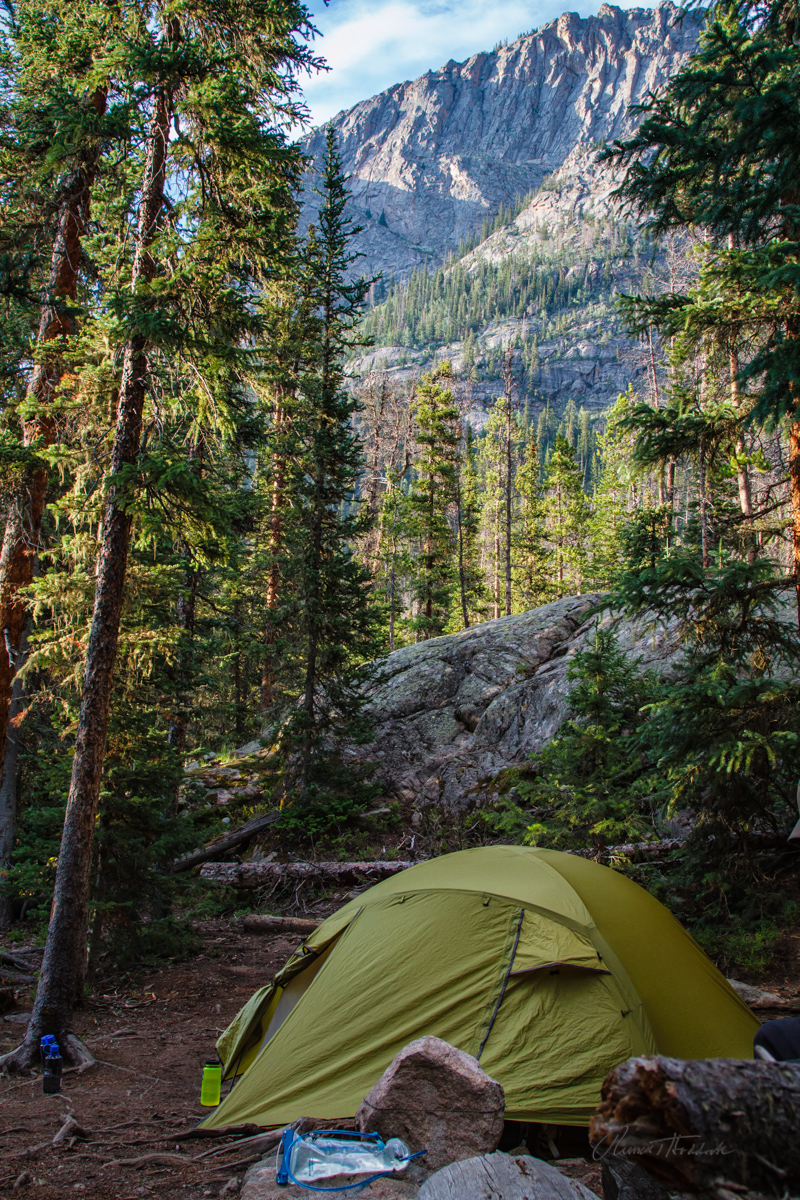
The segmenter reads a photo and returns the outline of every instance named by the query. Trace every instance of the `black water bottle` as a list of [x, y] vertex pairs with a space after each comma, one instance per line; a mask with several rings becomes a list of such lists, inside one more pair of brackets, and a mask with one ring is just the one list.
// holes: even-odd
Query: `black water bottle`
[[54, 1042], [48, 1046], [43, 1069], [43, 1094], [57, 1094], [61, 1092], [62, 1062], [58, 1045]]

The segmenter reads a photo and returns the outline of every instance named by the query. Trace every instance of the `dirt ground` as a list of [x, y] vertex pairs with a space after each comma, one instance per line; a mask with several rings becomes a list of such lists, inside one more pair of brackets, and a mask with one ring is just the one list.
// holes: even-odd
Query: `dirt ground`
[[[217, 1196], [232, 1179], [240, 1181], [247, 1164], [240, 1166], [241, 1150], [192, 1162], [194, 1156], [231, 1143], [231, 1139], [186, 1139], [204, 1115], [199, 1100], [203, 1062], [214, 1057], [215, 1040], [244, 1002], [284, 963], [300, 939], [246, 935], [232, 923], [205, 922], [200, 929], [206, 948], [189, 961], [146, 971], [124, 988], [104, 994], [101, 988], [75, 1017], [74, 1029], [99, 1061], [86, 1074], [65, 1071], [61, 1095], [43, 1095], [41, 1078], [0, 1080], [0, 1200], [27, 1193], [53, 1200], [79, 1196], [91, 1200], [133, 1200], [157, 1194], [160, 1198]], [[8, 1014], [0, 1020], [0, 1053], [15, 1047], [26, 1025], [18, 1014]], [[87, 1136], [71, 1145], [50, 1146], [65, 1117], [72, 1115]], [[170, 1154], [173, 1160], [125, 1164], [120, 1161], [153, 1154]]]
[[[159, 1200], [235, 1196], [252, 1157], [230, 1138], [195, 1138], [188, 1136], [204, 1115], [199, 1100], [203, 1062], [214, 1057], [215, 1040], [244, 1002], [282, 965], [301, 939], [247, 934], [235, 922], [211, 921], [197, 926], [205, 947], [189, 961], [143, 971], [115, 990], [99, 990], [76, 1015], [74, 1029], [99, 1061], [87, 1073], [65, 1072], [61, 1095], [43, 1096], [41, 1078], [0, 1080], [0, 1200], [26, 1195], [54, 1200], [79, 1197], [85, 1200], [132, 1200], [157, 1195]], [[602, 1196], [599, 1166], [574, 1155], [568, 1146], [557, 1166]], [[26, 1026], [23, 1013], [11, 1013], [0, 1019], [0, 1053], [13, 1048]], [[71, 1115], [86, 1135], [52, 1147], [52, 1139]]]

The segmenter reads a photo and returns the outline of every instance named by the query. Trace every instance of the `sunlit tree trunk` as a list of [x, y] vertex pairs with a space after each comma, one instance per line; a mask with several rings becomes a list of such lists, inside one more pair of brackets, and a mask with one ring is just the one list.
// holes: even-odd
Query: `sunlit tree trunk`
[[[53, 904], [39, 982], [24, 1045], [3, 1060], [6, 1068], [25, 1069], [38, 1060], [40, 1036], [53, 1033], [67, 1058], [73, 1044], [68, 1025], [83, 988], [87, 961], [88, 906], [93, 839], [107, 734], [113, 670], [117, 647], [132, 520], [129, 489], [116, 482], [123, 471], [137, 462], [148, 373], [147, 342], [143, 332], [132, 333], [124, 349], [114, 442], [109, 466], [101, 548], [98, 559], [94, 609], [88, 644], [70, 787], [56, 875]], [[162, 86], [155, 91], [142, 184], [131, 281], [132, 293], [153, 281], [157, 265], [150, 251], [158, 229], [164, 198], [165, 173], [175, 94], [175, 88]], [[180, 37], [177, 20], [172, 18], [164, 34], [172, 44]]]
[[[27, 447], [51, 447], [58, 433], [52, 406], [62, 373], [60, 349], [74, 327], [68, 308], [76, 302], [83, 232], [89, 208], [91, 190], [96, 174], [98, 150], [92, 146], [65, 182], [37, 335], [37, 359], [26, 395], [26, 409], [36, 415], [23, 421], [23, 444]], [[22, 591], [32, 583], [36, 567], [49, 473], [44, 465], [27, 471], [17, 495], [7, 511], [0, 560], [0, 764], [10, 744], [16, 745], [16, 738], [7, 739], [15, 676], [24, 662], [23, 634], [28, 610]], [[15, 819], [17, 767], [16, 762], [0, 772], [0, 828], [11, 830], [12, 845]], [[106, 90], [97, 88], [90, 103], [99, 117], [106, 108]], [[7, 861], [0, 844], [0, 870]]]

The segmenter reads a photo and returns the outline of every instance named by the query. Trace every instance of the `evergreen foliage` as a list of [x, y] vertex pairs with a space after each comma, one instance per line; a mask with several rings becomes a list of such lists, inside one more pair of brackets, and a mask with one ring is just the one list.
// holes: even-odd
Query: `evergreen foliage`
[[424, 640], [440, 635], [446, 629], [456, 575], [456, 548], [450, 509], [457, 501], [460, 458], [458, 413], [452, 392], [442, 383], [451, 375], [449, 364], [443, 364], [433, 373], [423, 378], [418, 386], [413, 411], [416, 428], [416, 442], [419, 449], [414, 475], [404, 502], [403, 529], [410, 551], [409, 581], [415, 609], [408, 626]]
[[646, 720], [645, 706], [656, 696], [658, 684], [619, 648], [612, 630], [597, 627], [590, 647], [576, 654], [567, 674], [572, 686], [569, 696], [570, 716], [555, 738], [524, 767], [521, 780], [493, 823], [501, 832], [514, 833], [528, 844], [564, 849], [607, 846], [652, 837], [658, 811], [665, 798], [652, 769], [656, 761], [643, 733]]
[[295, 393], [285, 401], [289, 429], [283, 545], [280, 566], [284, 589], [279, 611], [281, 656], [294, 677], [297, 699], [282, 729], [280, 742], [287, 800], [301, 806], [304, 822], [335, 822], [340, 816], [346, 778], [351, 786], [345, 809], [352, 810], [357, 789], [345, 772], [339, 779], [333, 765], [332, 737], [352, 735], [363, 702], [358, 668], [378, 650], [369, 574], [353, 554], [353, 545], [365, 530], [368, 514], [360, 512], [354, 497], [363, 462], [360, 442], [351, 422], [358, 403], [344, 386], [344, 355], [355, 343], [360, 310], [370, 284], [365, 280], [347, 281], [354, 257], [347, 246], [353, 231], [343, 214], [348, 195], [333, 130], [329, 127], [322, 173], [318, 230], [312, 227], [301, 257], [301, 285], [311, 300], [303, 331], [305, 355]]

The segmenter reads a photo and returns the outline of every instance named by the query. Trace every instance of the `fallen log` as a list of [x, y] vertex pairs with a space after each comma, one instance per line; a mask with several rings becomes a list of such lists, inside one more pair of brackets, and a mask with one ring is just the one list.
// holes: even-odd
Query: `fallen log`
[[208, 863], [200, 869], [201, 878], [239, 888], [254, 888], [278, 881], [296, 882], [311, 881], [349, 883], [377, 882], [416, 864], [406, 861], [381, 861], [372, 862], [293, 862], [285, 863], [267, 862], [227, 863]]
[[34, 971], [41, 963], [30, 962], [28, 957], [5, 951], [0, 951], [0, 964], [10, 967], [25, 974]]
[[268, 813], [254, 817], [244, 825], [211, 842], [202, 850], [197, 851], [188, 856], [173, 862], [172, 867], [173, 873], [183, 872], [205, 863], [213, 862], [221, 858], [224, 854], [264, 831], [278, 821], [281, 815], [280, 810], [276, 809]]
[[788, 1184], [800, 1179], [800, 1141], [797, 1137], [797, 1114], [800, 1109], [800, 1065], [729, 1059], [689, 1061], [660, 1057], [635, 1057], [619, 1065], [604, 1081], [599, 1109], [591, 1120], [590, 1137], [597, 1159], [605, 1155], [628, 1158], [671, 1187], [717, 1195], [744, 1187], [765, 1196], [785, 1196]]
[[587, 847], [578, 849], [573, 852], [579, 856], [605, 863], [618, 858], [627, 858], [635, 860], [648, 859], [664, 854], [668, 854], [685, 846], [685, 842], [677, 839], [666, 839], [664, 840], [632, 843], [600, 847]]
[[[697, 1193], [678, 1192], [650, 1174], [635, 1161], [611, 1154], [601, 1162], [601, 1176], [604, 1200], [697, 1200]], [[738, 1194], [735, 1200], [747, 1200]]]
[[263, 915], [252, 915], [243, 917], [240, 923], [241, 927], [248, 932], [267, 934], [271, 933], [284, 934], [309, 934], [314, 932], [323, 921], [318, 920], [295, 918], [286, 918]]
[[[622, 858], [629, 859], [635, 862], [646, 861], [686, 849], [687, 843], [685, 839], [663, 839], [609, 846], [580, 848], [571, 852], [577, 855], [606, 864]], [[789, 844], [785, 836], [756, 833], [750, 833], [740, 838], [741, 842], [752, 848], [762, 850], [772, 849], [797, 851], [800, 847], [800, 841]], [[715, 839], [711, 837], [708, 841], [709, 849], [715, 849]]]

